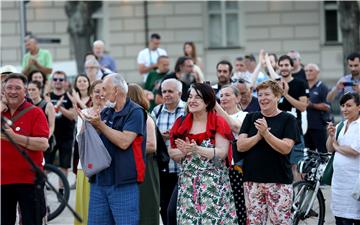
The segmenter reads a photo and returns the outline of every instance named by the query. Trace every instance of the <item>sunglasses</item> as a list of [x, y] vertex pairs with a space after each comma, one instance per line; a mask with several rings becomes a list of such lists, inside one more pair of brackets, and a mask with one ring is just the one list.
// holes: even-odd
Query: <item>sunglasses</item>
[[64, 81], [64, 78], [53, 78], [54, 83], [55, 82], [59, 81], [60, 82]]

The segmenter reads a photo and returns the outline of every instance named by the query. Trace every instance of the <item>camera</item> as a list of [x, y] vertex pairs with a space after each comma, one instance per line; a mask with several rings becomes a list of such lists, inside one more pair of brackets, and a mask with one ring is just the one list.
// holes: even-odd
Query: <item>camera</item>
[[341, 83], [345, 86], [353, 86], [356, 84], [352, 81], [347, 81], [349, 82], [343, 82]]

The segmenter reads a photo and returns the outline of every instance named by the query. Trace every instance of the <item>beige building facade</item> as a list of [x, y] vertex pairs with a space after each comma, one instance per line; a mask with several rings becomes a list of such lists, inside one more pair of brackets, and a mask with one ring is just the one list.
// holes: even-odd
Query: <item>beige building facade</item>
[[[297, 50], [301, 53], [303, 65], [311, 62], [319, 64], [321, 71], [321, 78], [331, 84], [342, 75], [342, 54], [341, 37], [338, 25], [337, 7], [336, 2], [272, 1], [261, 2], [245, 1], [150, 1], [145, 4], [143, 1], [123, 1], [104, 1], [102, 7], [92, 16], [98, 26], [97, 37], [104, 40], [109, 54], [115, 58], [118, 70], [125, 75], [128, 82], [141, 82], [141, 77], [137, 71], [137, 65], [136, 60], [138, 52], [145, 47], [145, 28], [148, 23], [148, 35], [155, 32], [161, 35], [161, 47], [167, 50], [173, 67], [177, 57], [182, 55], [182, 49], [184, 41], [194, 41], [199, 55], [205, 65], [204, 72], [207, 80], [216, 81], [215, 69], [216, 63], [222, 59], [226, 59], [233, 62], [236, 57], [251, 53], [257, 57], [260, 48], [279, 54], [285, 54], [290, 50]], [[61, 66], [74, 64], [74, 56], [67, 30], [67, 18], [65, 13], [63, 1], [38, 1], [32, 0], [26, 5], [27, 23], [27, 30], [42, 38], [58, 38], [62, 42], [58, 44], [39, 44], [52, 52], [54, 65]], [[1, 65], [11, 64], [20, 66], [21, 58], [20, 17], [19, 2], [15, 1], [1, 1]], [[61, 69], [74, 73], [70, 67]]]

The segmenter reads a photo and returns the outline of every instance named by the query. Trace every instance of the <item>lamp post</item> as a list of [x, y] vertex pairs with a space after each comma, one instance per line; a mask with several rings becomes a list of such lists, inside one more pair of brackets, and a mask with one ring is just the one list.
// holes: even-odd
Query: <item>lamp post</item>
[[21, 1], [19, 2], [20, 12], [20, 33], [21, 39], [20, 37], [21, 44], [20, 42], [21, 48], [21, 62], [23, 57], [26, 51], [25, 50], [25, 45], [24, 40], [27, 30], [27, 25], [26, 27], [27, 22], [26, 15], [26, 4], [30, 1]]

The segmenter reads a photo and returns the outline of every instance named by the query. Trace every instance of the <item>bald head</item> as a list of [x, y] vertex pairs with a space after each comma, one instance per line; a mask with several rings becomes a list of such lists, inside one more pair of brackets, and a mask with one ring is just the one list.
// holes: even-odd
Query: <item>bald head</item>
[[310, 63], [305, 66], [305, 68], [306, 78], [309, 82], [318, 80], [319, 74], [320, 74], [320, 70], [317, 64], [311, 63]]

